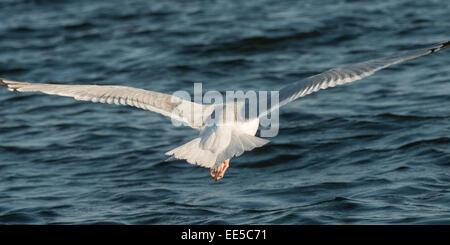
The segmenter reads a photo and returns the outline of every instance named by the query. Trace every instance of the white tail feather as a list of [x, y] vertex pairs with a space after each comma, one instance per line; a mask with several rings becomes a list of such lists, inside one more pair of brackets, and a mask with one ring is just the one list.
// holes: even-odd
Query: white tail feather
[[236, 156], [240, 156], [243, 152], [252, 150], [257, 147], [261, 147], [269, 142], [268, 140], [264, 139], [237, 131], [233, 131], [231, 135], [231, 139], [228, 145], [220, 150], [222, 151], [214, 152], [208, 149], [202, 149], [200, 141], [201, 141], [201, 138], [196, 138], [187, 143], [172, 150], [165, 154], [171, 156], [178, 159], [185, 159], [187, 162], [208, 168], [215, 168], [221, 163], [228, 159]]

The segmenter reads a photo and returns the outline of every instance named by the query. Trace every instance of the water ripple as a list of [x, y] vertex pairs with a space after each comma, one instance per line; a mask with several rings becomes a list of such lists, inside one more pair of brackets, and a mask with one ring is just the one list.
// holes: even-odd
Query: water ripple
[[[284, 107], [280, 114], [280, 133], [265, 146], [231, 160], [231, 166], [224, 179], [216, 182], [209, 178], [209, 170], [177, 161], [167, 161], [164, 153], [196, 137], [198, 133], [186, 128], [171, 128], [169, 119], [135, 108], [96, 104], [37, 94], [20, 94], [0, 89], [0, 224], [203, 224], [450, 224], [450, 176], [447, 171], [450, 164], [450, 132], [448, 52], [444, 52], [387, 69], [359, 82], [314, 93]], [[169, 93], [178, 90], [192, 91], [193, 82], [203, 82], [204, 90], [277, 90], [285, 84], [343, 64], [362, 61], [448, 39], [450, 5], [433, 0], [368, 2], [319, 0], [281, 2], [273, 0], [251, 1], [141, 1], [105, 1], [4, 0], [0, 2], [0, 14], [5, 17], [0, 24], [0, 77], [26, 81], [72, 84], [125, 85]]]

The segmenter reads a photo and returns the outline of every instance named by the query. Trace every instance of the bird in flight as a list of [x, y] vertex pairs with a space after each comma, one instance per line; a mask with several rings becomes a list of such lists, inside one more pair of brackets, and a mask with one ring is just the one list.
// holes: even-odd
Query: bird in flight
[[[10, 91], [21, 92], [41, 92], [47, 94], [72, 97], [78, 100], [132, 106], [155, 112], [172, 118], [200, 131], [200, 136], [166, 153], [166, 155], [179, 159], [183, 159], [190, 163], [209, 168], [212, 179], [218, 180], [222, 178], [229, 166], [230, 158], [239, 156], [244, 152], [264, 145], [270, 141], [255, 136], [258, 129], [261, 116], [265, 115], [290, 102], [319, 90], [356, 81], [373, 74], [377, 71], [398, 63], [410, 60], [442, 50], [450, 47], [450, 40], [425, 48], [404, 52], [400, 54], [339, 67], [324, 72], [287, 85], [279, 90], [279, 102], [273, 104], [268, 108], [254, 116], [239, 120], [232, 116], [224, 117], [221, 123], [207, 124], [205, 119], [220, 108], [232, 108], [235, 115], [237, 110], [241, 110], [246, 106], [242, 103], [236, 102], [230, 102], [222, 104], [207, 105], [197, 103], [172, 95], [125, 86], [91, 85], [70, 85], [21, 82], [0, 78], [0, 86], [7, 87]], [[173, 113], [176, 108], [189, 108], [191, 113]], [[194, 123], [198, 119], [202, 123]]]

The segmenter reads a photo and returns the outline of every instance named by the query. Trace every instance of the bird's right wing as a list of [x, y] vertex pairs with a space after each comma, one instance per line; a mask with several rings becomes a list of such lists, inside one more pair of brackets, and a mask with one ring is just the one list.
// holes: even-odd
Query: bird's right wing
[[380, 70], [395, 64], [410, 60], [432, 53], [437, 52], [446, 48], [450, 47], [450, 41], [439, 43], [427, 48], [410, 51], [397, 55], [376, 59], [332, 69], [320, 74], [312, 76], [294, 83], [292, 83], [282, 88], [279, 92], [279, 104], [275, 103], [268, 109], [259, 113], [259, 117], [263, 116], [280, 107], [290, 102], [319, 90], [344, 84], [359, 80], [371, 75]]
[[182, 122], [195, 129], [201, 129], [203, 126], [203, 115], [206, 111], [207, 106], [202, 105], [186, 100], [180, 98], [176, 96], [147, 90], [124, 86], [90, 85], [74, 85], [52, 84], [34, 83], [14, 81], [0, 78], [0, 86], [7, 87], [10, 91], [23, 92], [41, 92], [47, 94], [72, 97], [78, 100], [114, 104], [128, 105], [156, 112]]

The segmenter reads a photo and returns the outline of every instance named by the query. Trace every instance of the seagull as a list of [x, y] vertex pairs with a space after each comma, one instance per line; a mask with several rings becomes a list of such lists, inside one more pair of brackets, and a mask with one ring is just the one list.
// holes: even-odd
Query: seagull
[[[22, 82], [0, 78], [0, 85], [16, 92], [41, 92], [46, 94], [72, 97], [77, 100], [131, 106], [155, 112], [184, 123], [200, 132], [198, 137], [166, 153], [173, 158], [185, 160], [189, 163], [210, 169], [210, 175], [216, 181], [222, 178], [229, 166], [230, 159], [238, 156], [257, 147], [261, 147], [269, 142], [269, 140], [254, 136], [258, 130], [260, 118], [288, 103], [319, 90], [356, 81], [371, 75], [380, 70], [395, 64], [410, 60], [442, 50], [450, 47], [450, 41], [435, 44], [429, 47], [404, 52], [400, 54], [348, 65], [332, 69], [320, 74], [311, 76], [293, 83], [288, 84], [279, 90], [279, 102], [273, 104], [268, 108], [254, 116], [239, 120], [232, 116], [222, 121], [223, 123], [208, 124], [205, 119], [220, 108], [231, 108], [235, 112], [244, 108], [245, 104], [234, 101], [216, 105], [210, 105], [193, 102], [173, 95], [125, 86], [93, 85], [75, 85], [53, 84]], [[178, 108], [189, 108], [191, 113], [174, 113]]]

